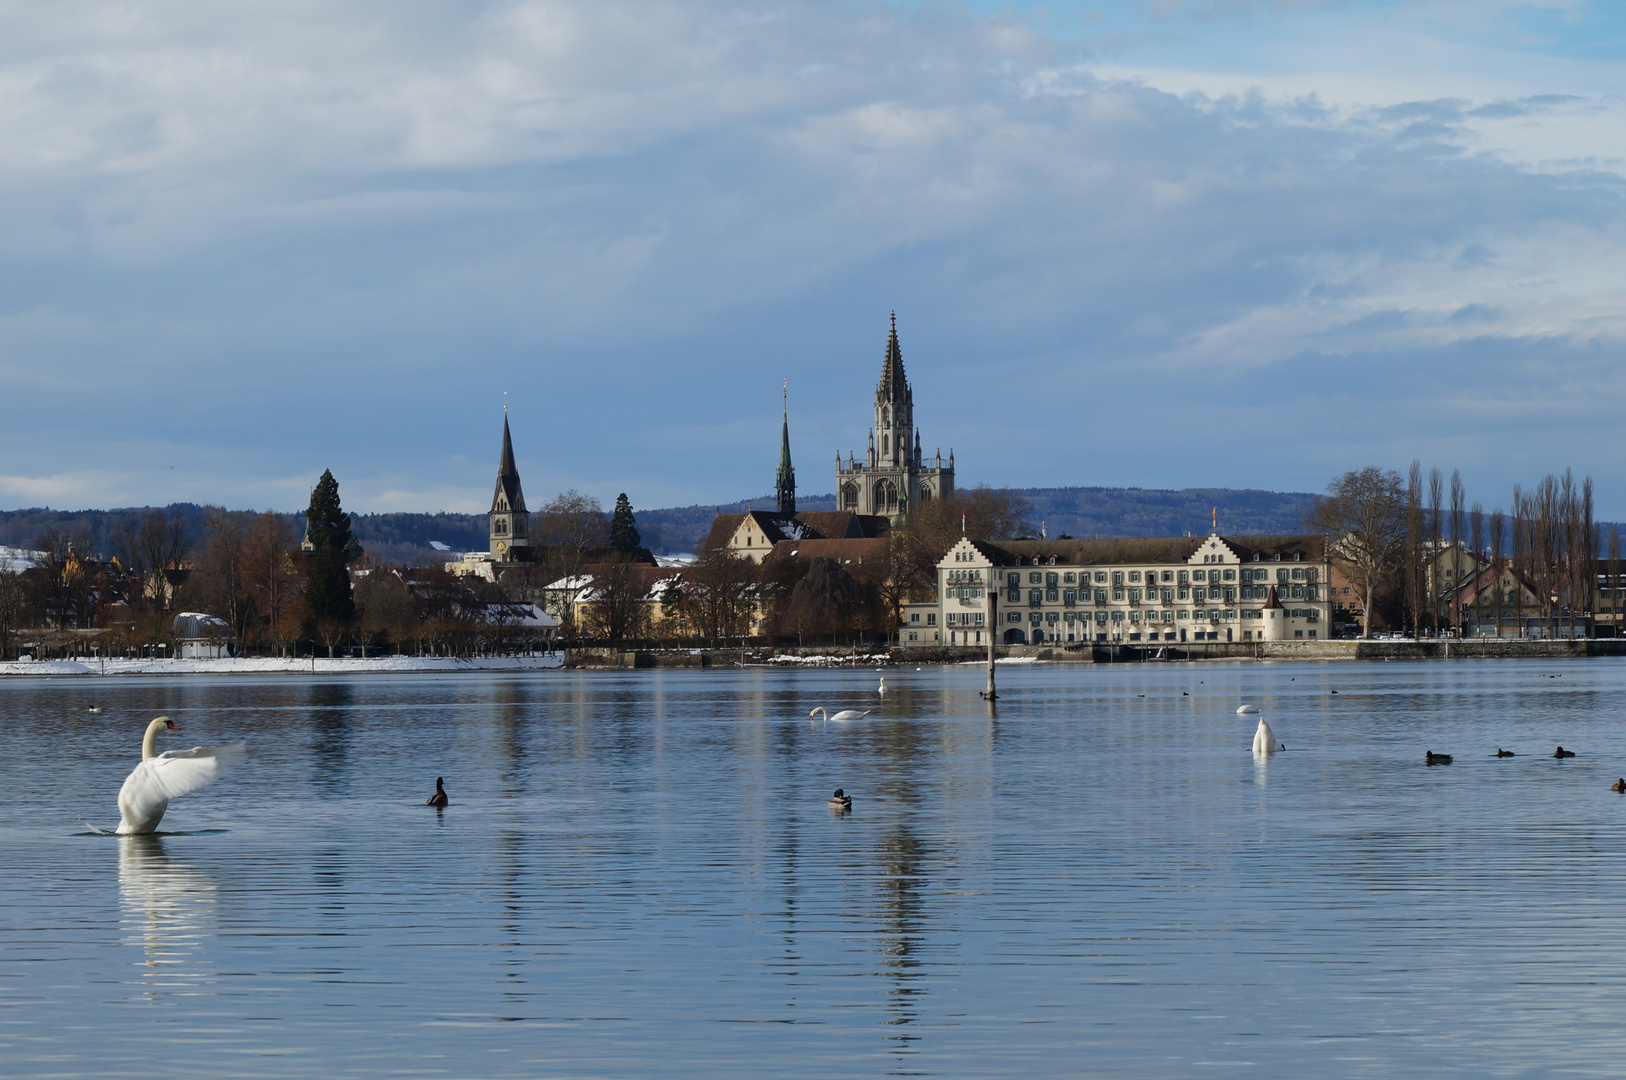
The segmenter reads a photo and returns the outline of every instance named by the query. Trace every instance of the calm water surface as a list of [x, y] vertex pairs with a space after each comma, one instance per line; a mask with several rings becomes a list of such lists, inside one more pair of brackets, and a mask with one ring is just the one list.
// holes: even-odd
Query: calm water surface
[[[1625, 664], [1598, 661], [1004, 668], [997, 718], [979, 698], [976, 669], [891, 670], [879, 704], [874, 671], [549, 673], [515, 676], [4, 681], [0, 701], [11, 744], [0, 782], [0, 1068], [4, 1076], [329, 1077], [973, 1076], [1616, 1075], [1626, 1054], [1626, 799], [1607, 790], [1626, 771]], [[83, 820], [108, 829], [147, 720], [162, 712], [182, 725], [166, 747], [247, 740], [252, 761], [224, 782], [172, 803], [161, 838], [90, 836]], [[1257, 766], [1240, 701], [1259, 702], [1290, 751]], [[875, 706], [862, 723], [810, 725], [814, 704]], [[443, 774], [453, 802], [443, 814], [421, 804]], [[836, 785], [856, 799], [845, 818], [824, 807]], [[1425, 749], [1455, 753], [1452, 767], [1424, 767]], [[1581, 756], [1553, 761], [1558, 742]]]

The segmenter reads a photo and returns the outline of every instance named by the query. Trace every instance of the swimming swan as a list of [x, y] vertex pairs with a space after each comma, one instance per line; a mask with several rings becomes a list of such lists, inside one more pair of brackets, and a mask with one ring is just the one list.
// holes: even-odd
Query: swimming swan
[[1278, 751], [1285, 750], [1285, 745], [1279, 742], [1265, 719], [1261, 716], [1254, 738], [1252, 746], [1254, 755], [1264, 756]]
[[143, 834], [156, 831], [170, 800], [210, 784], [247, 758], [243, 743], [212, 747], [198, 747], [155, 754], [157, 736], [166, 729], [178, 731], [178, 726], [166, 717], [157, 717], [148, 726], [142, 743], [142, 759], [124, 782], [117, 797], [122, 820], [115, 831], [121, 835]]
[[861, 719], [874, 710], [842, 710], [832, 715], [828, 713], [825, 707], [819, 706], [811, 710], [809, 714], [810, 719], [815, 718], [817, 714], [824, 714], [825, 720], [840, 722]]
[[443, 787], [443, 777], [437, 777], [436, 786], [436, 792], [426, 800], [426, 805], [437, 808], [445, 808], [449, 803], [449, 798]]
[[1238, 707], [1236, 711], [1238, 715], [1249, 715], [1258, 714], [1260, 710], [1258, 706], [1253, 704], [1245, 704]]
[[884, 676], [880, 680], [877, 693], [884, 695], [886, 692], [886, 686]]

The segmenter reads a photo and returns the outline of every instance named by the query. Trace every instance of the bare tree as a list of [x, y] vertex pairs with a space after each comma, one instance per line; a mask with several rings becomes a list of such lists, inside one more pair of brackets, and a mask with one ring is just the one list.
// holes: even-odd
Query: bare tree
[[1621, 550], [1619, 533], [1617, 526], [1611, 526], [1608, 535], [1608, 587], [1611, 597], [1612, 621], [1616, 637], [1621, 636], [1623, 606], [1621, 570]]
[[1485, 517], [1482, 504], [1477, 501], [1472, 504], [1468, 516], [1469, 532], [1472, 551], [1471, 571], [1473, 575], [1473, 611], [1472, 616], [1477, 634], [1483, 615], [1483, 598], [1485, 527]]
[[1501, 576], [1507, 571], [1504, 564], [1506, 523], [1506, 516], [1499, 506], [1491, 514], [1489, 524], [1491, 559], [1495, 574], [1494, 582], [1496, 614], [1496, 635], [1499, 641], [1502, 635], [1502, 629], [1505, 599]]
[[1431, 630], [1437, 631], [1442, 618], [1440, 559], [1442, 544], [1442, 510], [1444, 494], [1444, 479], [1440, 469], [1432, 468], [1429, 477], [1427, 527], [1428, 542], [1425, 580], [1428, 590], [1427, 605], [1430, 618]]
[[187, 601], [202, 610], [224, 619], [230, 626], [240, 649], [247, 638], [249, 626], [255, 615], [253, 596], [246, 578], [245, 551], [251, 515], [211, 507], [206, 510], [206, 537], [201, 556], [186, 586]]
[[1363, 637], [1370, 638], [1372, 606], [1382, 585], [1397, 569], [1407, 544], [1407, 494], [1397, 473], [1372, 466], [1338, 476], [1328, 487], [1328, 495], [1317, 500], [1306, 518], [1309, 527], [1328, 533], [1334, 558], [1343, 565], [1347, 575], [1360, 591], [1363, 607]]
[[14, 569], [9, 560], [0, 565], [0, 660], [10, 660], [16, 633], [21, 627], [26, 604], [25, 584], [20, 573]]
[[687, 621], [715, 647], [727, 637], [741, 636], [749, 630], [750, 615], [755, 602], [754, 565], [748, 560], [735, 558], [719, 547], [706, 552], [684, 574], [680, 603]]
[[591, 566], [592, 583], [589, 587], [590, 598], [587, 609], [588, 630], [596, 637], [615, 643], [628, 639], [639, 639], [647, 636], [649, 625], [649, 595], [652, 583], [651, 568], [644, 564], [624, 561]]
[[1422, 502], [1423, 498], [1422, 474], [1420, 462], [1414, 459], [1409, 468], [1405, 494], [1406, 504], [1406, 537], [1404, 547], [1404, 597], [1414, 637], [1419, 631], [1427, 593], [1425, 578], [1426, 554], [1427, 546]]
[[303, 578], [304, 558], [295, 556], [293, 531], [281, 514], [266, 512], [255, 518], [245, 538], [242, 556], [244, 587], [255, 607], [256, 618], [251, 625], [258, 639], [268, 644], [280, 655], [296, 635], [304, 614], [299, 584]]
[[1449, 535], [1452, 569], [1450, 576], [1449, 622], [1460, 631], [1462, 620], [1460, 606], [1465, 503], [1465, 491], [1459, 471], [1454, 470], [1450, 479], [1449, 497], [1450, 501]]

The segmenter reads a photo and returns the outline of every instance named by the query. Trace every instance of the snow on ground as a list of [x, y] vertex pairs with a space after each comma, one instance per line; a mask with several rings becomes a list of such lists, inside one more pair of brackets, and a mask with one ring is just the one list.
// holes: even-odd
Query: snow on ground
[[777, 655], [770, 658], [767, 663], [778, 666], [822, 667], [887, 665], [892, 662], [890, 655], [885, 653], [858, 655], [847, 654], [795, 655]]
[[371, 658], [299, 659], [268, 657], [240, 657], [217, 659], [91, 659], [0, 662], [0, 676], [115, 675], [229, 674], [290, 673], [296, 674], [489, 671], [525, 671], [558, 668], [562, 663], [562, 655], [470, 658], [434, 658], [402, 656]]

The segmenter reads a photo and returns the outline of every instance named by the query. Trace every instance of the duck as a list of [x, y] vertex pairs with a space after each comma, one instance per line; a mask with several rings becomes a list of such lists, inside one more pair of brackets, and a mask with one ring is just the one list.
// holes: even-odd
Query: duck
[[1626, 778], [1620, 778], [1611, 786], [1610, 790], [1617, 793], [1626, 793]]
[[1340, 692], [1335, 689], [1330, 690], [1330, 694], [1335, 695], [1336, 695]]
[[449, 798], [444, 789], [442, 777], [437, 777], [436, 784], [436, 791], [426, 801], [426, 805], [439, 809], [449, 805]]
[[93, 714], [98, 714], [102, 712], [102, 707], [93, 705], [87, 708], [87, 712]]
[[844, 793], [843, 789], [837, 788], [827, 802], [828, 808], [834, 810], [850, 810], [852, 805], [852, 797]]
[[1511, 757], [1515, 756], [1515, 752], [1498, 748], [1496, 751], [1495, 756], [1499, 758]]
[[1571, 758], [1576, 756], [1575, 752], [1565, 750], [1562, 746], [1558, 746], [1552, 756], [1556, 759]]
[[823, 714], [825, 720], [840, 722], [861, 719], [874, 710], [857, 710], [849, 709], [838, 711], [832, 715], [821, 705], [811, 710], [809, 714], [810, 719], [816, 718], [818, 714]]
[[212, 783], [246, 759], [246, 749], [243, 743], [211, 747], [200, 747], [156, 753], [156, 741], [161, 732], [180, 729], [169, 717], [160, 716], [150, 722], [143, 737], [141, 760], [123, 782], [117, 800], [122, 820], [115, 831], [118, 835], [140, 835], [154, 832], [163, 818], [170, 800]]
[[1450, 754], [1438, 754], [1430, 750], [1425, 753], [1425, 764], [1429, 766], [1438, 765], [1448, 765], [1452, 763], [1453, 759]]
[[1277, 740], [1267, 721], [1262, 716], [1258, 724], [1252, 745], [1253, 753], [1258, 757], [1285, 750], [1285, 745]]

